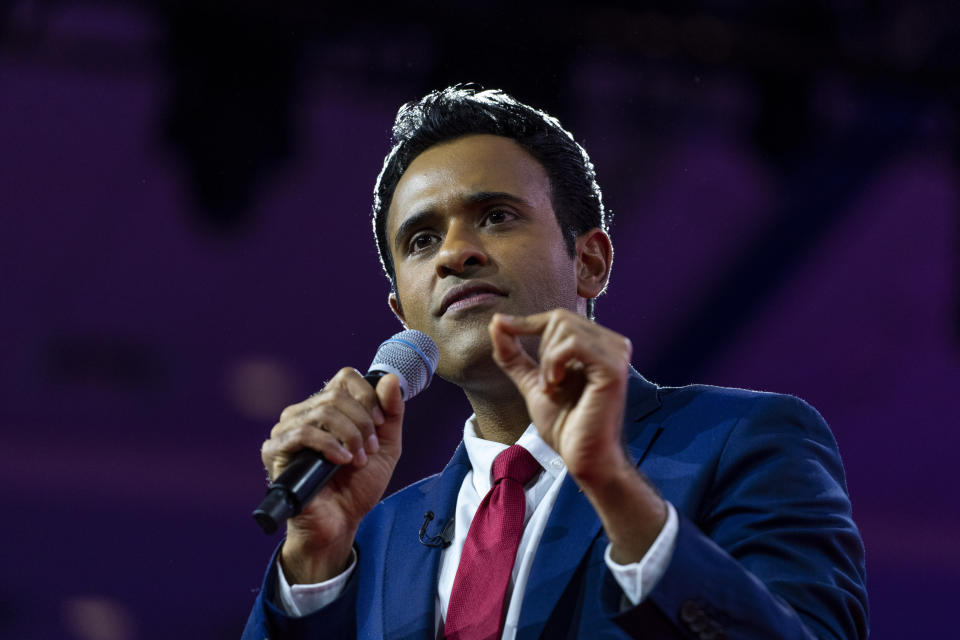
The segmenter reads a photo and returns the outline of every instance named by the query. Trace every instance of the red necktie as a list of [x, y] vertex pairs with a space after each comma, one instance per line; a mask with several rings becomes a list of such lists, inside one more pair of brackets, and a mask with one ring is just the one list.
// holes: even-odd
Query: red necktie
[[524, 487], [542, 468], [528, 451], [518, 445], [513, 445], [498, 455], [492, 466], [493, 485], [480, 504], [469, 528], [450, 597], [444, 628], [444, 635], [447, 640], [499, 639], [502, 634], [507, 602], [506, 594], [523, 530], [526, 505]]

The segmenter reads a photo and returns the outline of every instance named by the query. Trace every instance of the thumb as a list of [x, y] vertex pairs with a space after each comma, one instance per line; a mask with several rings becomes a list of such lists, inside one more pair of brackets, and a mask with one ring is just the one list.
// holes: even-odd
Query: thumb
[[386, 421], [377, 429], [378, 438], [382, 444], [394, 445], [400, 443], [401, 429], [405, 407], [400, 388], [399, 380], [395, 374], [388, 374], [379, 380], [375, 390]]
[[539, 365], [524, 349], [519, 341], [519, 336], [506, 330], [508, 321], [499, 314], [495, 314], [489, 326], [489, 331], [493, 347], [493, 359], [515, 384], [523, 395], [534, 389], [539, 383], [540, 374]]

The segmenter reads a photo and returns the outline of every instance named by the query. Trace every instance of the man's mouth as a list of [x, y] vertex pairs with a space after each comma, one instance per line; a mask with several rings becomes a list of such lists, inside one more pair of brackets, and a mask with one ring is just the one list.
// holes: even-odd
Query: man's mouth
[[503, 297], [507, 295], [494, 285], [484, 282], [469, 282], [451, 289], [444, 297], [441, 304], [440, 316], [449, 311], [454, 311], [470, 307], [498, 297]]

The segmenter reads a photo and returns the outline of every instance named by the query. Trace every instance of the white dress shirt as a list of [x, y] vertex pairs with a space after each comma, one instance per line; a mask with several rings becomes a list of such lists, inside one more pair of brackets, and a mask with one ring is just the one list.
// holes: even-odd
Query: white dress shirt
[[[523, 532], [508, 588], [509, 599], [502, 640], [515, 639], [526, 584], [540, 539], [567, 471], [561, 457], [543, 441], [532, 423], [515, 443], [527, 449], [543, 468], [543, 472], [525, 487], [526, 507]], [[494, 460], [508, 445], [482, 439], [475, 435], [475, 415], [466, 420], [463, 441], [472, 469], [466, 474], [457, 497], [454, 536], [451, 545], [442, 550], [436, 595], [437, 629], [442, 626], [467, 533], [478, 506], [491, 487], [491, 469]], [[664, 572], [672, 556], [679, 522], [674, 507], [667, 502], [668, 516], [665, 525], [647, 553], [639, 562], [625, 565], [616, 564], [610, 557], [610, 544], [606, 549], [605, 562], [624, 593], [620, 608], [639, 604], [654, 587]], [[342, 574], [324, 582], [306, 585], [289, 585], [278, 562], [278, 598], [281, 606], [290, 616], [305, 616], [330, 603], [338, 597], [355, 569], [355, 555], [350, 565]]]

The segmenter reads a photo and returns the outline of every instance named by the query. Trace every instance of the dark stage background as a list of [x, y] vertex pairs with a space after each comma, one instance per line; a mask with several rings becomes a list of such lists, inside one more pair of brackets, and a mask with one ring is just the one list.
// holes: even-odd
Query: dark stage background
[[[389, 310], [367, 215], [396, 106], [435, 87], [467, 79], [503, 88], [558, 115], [591, 153], [614, 221], [615, 262], [611, 289], [598, 303], [598, 320], [632, 338], [637, 369], [659, 384], [709, 383], [794, 393], [815, 405], [832, 425], [844, 457], [856, 516], [866, 543], [874, 638], [939, 638], [955, 625], [954, 601], [960, 578], [960, 525], [954, 479], [960, 408], [960, 287], [958, 283], [958, 11], [954, 2], [674, 2], [662, 6], [603, 1], [579, 8], [533, 3], [406, 2], [389, 10], [361, 0], [334, 8], [321, 3], [52, 1], [15, 0], [0, 4], [0, 337], [2, 544], [0, 548], [0, 638], [110, 640], [238, 637], [275, 540], [262, 534], [248, 515], [265, 487], [258, 449], [282, 406], [312, 393], [343, 364], [366, 367], [378, 341], [399, 329]], [[395, 489], [443, 465], [457, 442], [468, 407], [454, 388], [440, 382], [410, 405]]]

